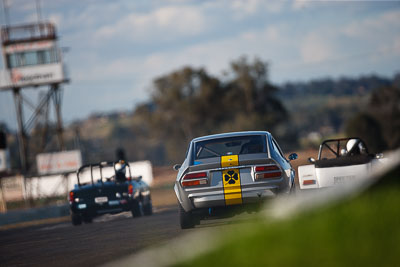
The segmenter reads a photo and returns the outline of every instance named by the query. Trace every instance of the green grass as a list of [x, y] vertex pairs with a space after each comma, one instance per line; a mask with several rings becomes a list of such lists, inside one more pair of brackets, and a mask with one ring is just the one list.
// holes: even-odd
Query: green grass
[[332, 205], [307, 212], [290, 219], [279, 221], [254, 223], [249, 225], [236, 225], [225, 238], [225, 242], [217, 249], [186, 262], [180, 263], [176, 266], [319, 266], [399, 266], [400, 262], [400, 202], [399, 167], [386, 181], [356, 197]]

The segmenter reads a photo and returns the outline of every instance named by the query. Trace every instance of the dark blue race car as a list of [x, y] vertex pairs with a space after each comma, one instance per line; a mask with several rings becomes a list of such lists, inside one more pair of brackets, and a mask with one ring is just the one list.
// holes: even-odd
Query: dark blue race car
[[[141, 176], [137, 177], [132, 177], [129, 164], [123, 161], [117, 162], [105, 162], [85, 165], [79, 168], [77, 175], [78, 182], [73, 190], [69, 192], [69, 200], [72, 224], [77, 226], [83, 222], [90, 223], [94, 217], [104, 214], [114, 214], [126, 211], [131, 211], [133, 217], [139, 217], [142, 215], [152, 215], [152, 204], [149, 186], [145, 182], [141, 180]], [[86, 170], [90, 170], [91, 182], [81, 183], [81, 179], [82, 173]], [[114, 174], [109, 177], [104, 177], [105, 170], [110, 171], [111, 166]], [[128, 170], [127, 176], [126, 169]]]

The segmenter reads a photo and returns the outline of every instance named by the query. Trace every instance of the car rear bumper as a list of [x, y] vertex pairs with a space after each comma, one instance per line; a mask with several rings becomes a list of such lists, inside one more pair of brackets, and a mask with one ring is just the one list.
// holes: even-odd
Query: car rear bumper
[[117, 213], [131, 210], [132, 204], [132, 200], [125, 199], [125, 201], [123, 201], [118, 204], [111, 205], [107, 203], [100, 204], [94, 203], [75, 203], [71, 205], [70, 206], [71, 211], [76, 214], [84, 214], [92, 216], [95, 216], [110, 213]]
[[[200, 188], [184, 190], [179, 184], [175, 184], [175, 191], [179, 202], [186, 212], [193, 210], [208, 208], [230, 206], [230, 204], [227, 205], [226, 199], [228, 198], [226, 192], [225, 195], [222, 186], [218, 188]], [[255, 183], [250, 185], [245, 185], [241, 187], [241, 199], [238, 204], [248, 204], [262, 202], [263, 200], [275, 197], [277, 193], [282, 192], [287, 187], [284, 179], [280, 179], [275, 181], [259, 183]]]
[[[205, 208], [217, 207], [226, 205], [223, 190], [211, 193], [195, 194], [189, 194], [188, 198], [192, 204], [194, 209]], [[275, 193], [270, 190], [274, 190], [275, 188], [266, 189], [254, 188], [242, 190], [242, 204], [256, 203], [268, 198], [272, 198], [275, 197]]]

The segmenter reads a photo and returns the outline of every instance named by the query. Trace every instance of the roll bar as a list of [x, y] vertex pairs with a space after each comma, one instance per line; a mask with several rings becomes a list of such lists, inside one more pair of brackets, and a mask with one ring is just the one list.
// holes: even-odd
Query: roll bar
[[[77, 171], [78, 186], [80, 186], [81, 185], [80, 180], [80, 175], [85, 169], [90, 168], [91, 177], [91, 181], [93, 185], [94, 184], [93, 173], [93, 168], [98, 167], [100, 170], [100, 175], [102, 184], [103, 182], [103, 174], [102, 169], [105, 167], [111, 167], [111, 165], [114, 169], [115, 176], [116, 174], [115, 164], [119, 162], [120, 161], [115, 161], [117, 162], [104, 162], [88, 164], [82, 165]], [[130, 166], [128, 162], [123, 162], [127, 165], [129, 172], [129, 177], [132, 177]]]
[[[358, 137], [349, 137], [347, 138], [329, 139], [322, 142], [319, 148], [318, 159], [319, 161], [321, 158], [323, 146], [324, 147], [328, 148], [334, 155], [335, 153], [336, 157], [339, 157], [340, 155], [340, 150], [341, 148], [340, 143], [343, 141], [348, 141], [351, 139], [357, 139], [364, 144], [366, 143], [360, 138]], [[327, 143], [336, 143], [336, 147], [332, 148], [330, 144]], [[367, 153], [368, 155], [368, 150], [366, 147]]]

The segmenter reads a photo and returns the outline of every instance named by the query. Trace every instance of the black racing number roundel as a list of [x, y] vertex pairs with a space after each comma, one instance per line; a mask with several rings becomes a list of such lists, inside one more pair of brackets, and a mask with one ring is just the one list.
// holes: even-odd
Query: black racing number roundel
[[226, 183], [231, 184], [231, 185], [235, 184], [238, 180], [239, 178], [238, 173], [232, 170], [227, 171], [224, 175], [225, 184]]

